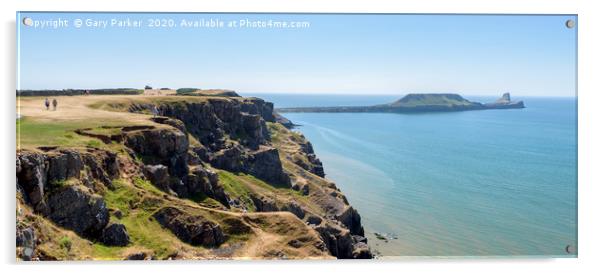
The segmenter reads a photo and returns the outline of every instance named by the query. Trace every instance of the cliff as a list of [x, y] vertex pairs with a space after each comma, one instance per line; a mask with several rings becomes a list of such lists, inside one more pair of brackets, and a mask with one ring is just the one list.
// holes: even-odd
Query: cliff
[[[17, 258], [24, 260], [125, 259], [216, 259], [260, 258], [273, 259], [325, 258], [371, 258], [359, 215], [334, 183], [324, 179], [324, 170], [311, 145], [301, 134], [291, 131], [275, 120], [273, 104], [257, 98], [199, 96], [101, 96], [87, 96], [90, 102], [81, 103], [82, 98], [73, 97], [62, 114], [50, 117], [29, 109], [27, 105], [36, 103], [35, 98], [23, 99], [23, 117], [19, 125], [20, 142], [16, 160], [17, 194]], [[147, 115], [155, 109], [159, 110], [159, 116]], [[40, 138], [38, 134], [46, 132], [46, 138]]]
[[321, 107], [306, 107], [278, 108], [277, 112], [283, 113], [288, 112], [329, 112], [333, 113], [342, 112], [381, 112], [404, 113], [433, 112], [442, 112], [463, 111], [476, 110], [499, 109], [512, 109], [525, 107], [523, 101], [510, 101], [510, 93], [505, 93], [502, 97], [495, 102], [491, 103], [486, 103], [472, 102], [457, 94], [447, 94], [409, 94], [394, 102], [386, 104], [367, 106], [343, 106]]

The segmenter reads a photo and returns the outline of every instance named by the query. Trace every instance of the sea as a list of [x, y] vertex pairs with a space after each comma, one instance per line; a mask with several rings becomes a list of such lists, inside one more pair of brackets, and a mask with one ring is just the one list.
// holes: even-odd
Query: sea
[[[371, 249], [381, 257], [410, 257], [419, 256], [452, 257], [524, 256], [529, 257], [577, 257], [577, 98], [514, 97], [525, 102], [526, 109], [491, 110], [437, 113], [400, 114], [392, 113], [283, 113], [313, 145], [317, 156], [322, 160], [327, 178], [335, 182], [360, 214]], [[356, 106], [389, 103], [402, 97], [389, 95], [313, 95], [251, 94], [275, 103], [275, 107], [329, 106]], [[467, 97], [470, 101], [493, 102], [495, 97]]]

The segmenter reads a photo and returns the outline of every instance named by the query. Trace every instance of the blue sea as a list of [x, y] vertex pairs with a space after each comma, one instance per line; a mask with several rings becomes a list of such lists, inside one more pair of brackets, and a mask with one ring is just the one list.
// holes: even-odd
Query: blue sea
[[[301, 126], [297, 128], [312, 142], [317, 155], [323, 162], [327, 178], [334, 181], [360, 213], [371, 248], [384, 256], [532, 256], [573, 257], [577, 253], [577, 122], [575, 98], [515, 97], [525, 102], [526, 109], [493, 110], [439, 113], [405, 114], [383, 113], [287, 113], [283, 115]], [[274, 103], [276, 107], [368, 105], [392, 102], [401, 96], [286, 95], [274, 94], [255, 94]], [[495, 101], [495, 97], [466, 97], [471, 100], [483, 102]], [[386, 235], [388, 242], [375, 238], [375, 232]]]

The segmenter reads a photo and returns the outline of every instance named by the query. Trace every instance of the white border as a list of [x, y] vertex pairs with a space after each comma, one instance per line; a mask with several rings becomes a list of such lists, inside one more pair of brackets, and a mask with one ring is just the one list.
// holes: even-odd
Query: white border
[[[65, 273], [70, 272], [105, 272], [109, 270], [129, 270], [150, 272], [179, 272], [190, 270], [209, 272], [320, 272], [328, 270], [343, 272], [387, 271], [424, 272], [513, 272], [517, 271], [556, 272], [571, 272], [594, 271], [597, 267], [602, 268], [599, 261], [602, 246], [599, 234], [602, 230], [600, 213], [602, 194], [601, 190], [602, 177], [596, 168], [602, 167], [601, 151], [601, 122], [596, 119], [601, 113], [602, 96], [598, 93], [601, 75], [599, 50], [602, 46], [600, 39], [602, 15], [596, 5], [598, 1], [542, 0], [533, 1], [501, 0], [480, 1], [476, 0], [450, 1], [440, 0], [405, 1], [365, 0], [320, 1], [304, 0], [285, 1], [273, 0], [256, 1], [232, 0], [207, 2], [176, 0], [163, 1], [153, 0], [134, 0], [130, 1], [108, 0], [81, 1], [57, 0], [10, 0], [0, 2], [2, 21], [2, 59], [4, 63], [1, 68], [2, 86], [2, 136], [0, 172], [3, 176], [2, 183], [2, 247], [0, 251], [3, 272], [36, 272], [49, 271]], [[250, 262], [214, 262], [136, 263], [90, 263], [70, 262], [27, 264], [15, 264], [14, 259], [14, 205], [15, 103], [14, 91], [16, 75], [15, 36], [15, 19], [17, 10], [28, 11], [165, 11], [198, 12], [366, 12], [427, 13], [545, 13], [578, 14], [579, 18], [579, 190], [579, 259], [509, 259], [477, 260], [456, 259], [450, 260], [417, 259], [396, 261], [345, 261], [325, 262], [321, 261], [287, 262], [254, 261]]]

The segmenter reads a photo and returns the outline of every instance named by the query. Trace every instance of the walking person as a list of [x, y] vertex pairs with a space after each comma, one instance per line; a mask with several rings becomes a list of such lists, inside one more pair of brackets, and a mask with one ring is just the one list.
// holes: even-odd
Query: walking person
[[52, 102], [54, 112], [55, 110], [56, 112], [57, 105], [58, 103], [55, 97]]
[[157, 117], [159, 113], [159, 111], [157, 107], [155, 106], [157, 105], [153, 105], [152, 111], [153, 115], [153, 117]]
[[47, 110], [49, 110], [50, 102], [48, 98], [45, 98], [45, 102], [44, 103], [45, 105]]

